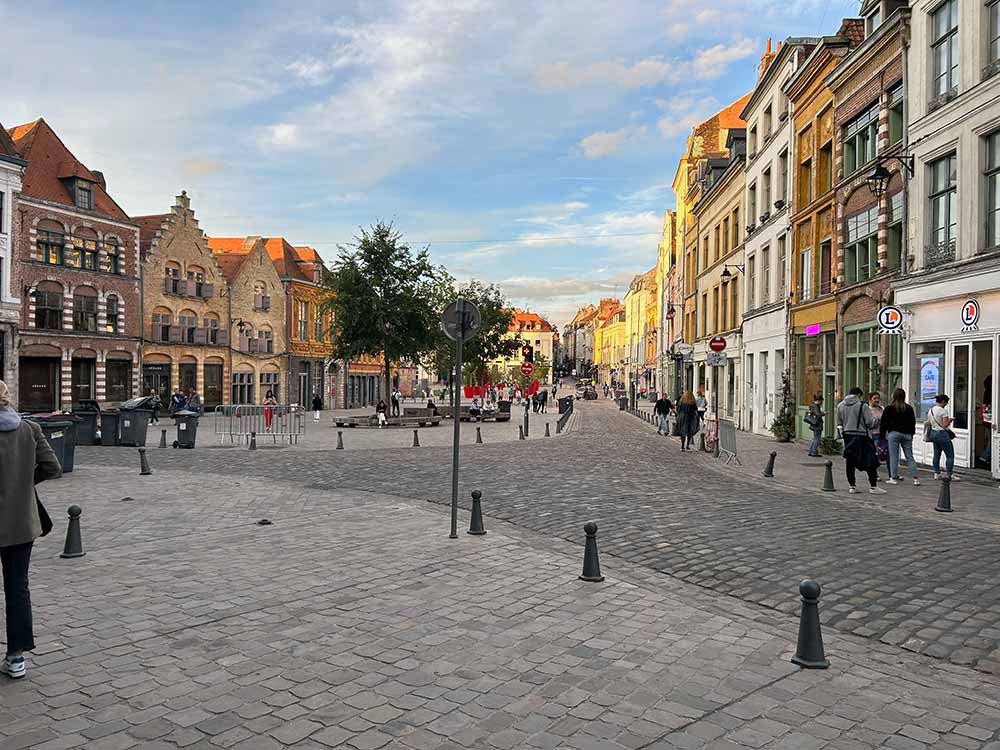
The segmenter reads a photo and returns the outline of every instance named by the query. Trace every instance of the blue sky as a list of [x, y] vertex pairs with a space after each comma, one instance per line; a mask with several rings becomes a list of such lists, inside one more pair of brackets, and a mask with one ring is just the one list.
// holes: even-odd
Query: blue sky
[[0, 102], [0, 120], [8, 127], [43, 115], [84, 163], [105, 173], [111, 194], [133, 215], [165, 212], [180, 189], [187, 189], [202, 226], [209, 235], [283, 235], [296, 244], [312, 244], [329, 260], [358, 227], [380, 218], [391, 219], [414, 244], [429, 242], [433, 257], [461, 279], [473, 277], [499, 283], [514, 302], [562, 322], [585, 302], [623, 293], [631, 276], [653, 265], [663, 211], [674, 204], [670, 185], [689, 127], [752, 88], [765, 39], [836, 33], [840, 18], [857, 13], [855, 0], [730, 1], [644, 0], [368, 0], [364, 2], [176, 2], [16, 3], [0, 0], [0, 28], [17, 30], [5, 36], [8, 85]]

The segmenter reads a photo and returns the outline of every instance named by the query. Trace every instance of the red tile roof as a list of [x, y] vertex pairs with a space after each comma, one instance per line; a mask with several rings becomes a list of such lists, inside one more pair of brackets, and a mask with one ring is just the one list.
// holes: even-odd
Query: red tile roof
[[94, 212], [116, 219], [128, 221], [129, 217], [119, 205], [108, 194], [96, 176], [85, 167], [68, 149], [44, 119], [40, 118], [32, 122], [14, 127], [7, 130], [20, 156], [28, 161], [22, 181], [22, 195], [75, 207], [74, 197], [61, 180], [61, 176], [75, 176], [93, 182], [93, 196]]
[[10, 136], [0, 123], [0, 155], [21, 158]]
[[515, 309], [513, 317], [508, 330], [513, 332], [527, 330], [532, 330], [544, 332], [549, 332], [553, 331], [551, 324], [536, 313]]
[[[280, 276], [303, 281], [311, 280], [300, 269], [297, 263], [299, 256], [295, 248], [283, 238], [279, 237], [262, 238], [266, 250]], [[241, 237], [207, 237], [208, 244], [217, 260], [222, 264], [222, 258], [232, 255], [244, 255], [248, 253], [257, 237], [251, 236], [245, 238]], [[228, 276], [228, 272], [223, 267], [223, 272]], [[234, 261], [229, 261], [231, 267]]]
[[851, 47], [856, 46], [865, 40], [865, 23], [863, 18], [844, 18], [841, 26], [837, 33], [838, 36], [843, 36], [849, 40]]

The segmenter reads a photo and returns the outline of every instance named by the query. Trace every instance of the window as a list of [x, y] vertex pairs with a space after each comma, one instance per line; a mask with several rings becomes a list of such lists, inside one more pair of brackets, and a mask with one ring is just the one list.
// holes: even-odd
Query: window
[[1000, 247], [1000, 130], [986, 137], [986, 167], [985, 174], [987, 199], [985, 207], [986, 215], [986, 236], [985, 247], [990, 248]]
[[903, 99], [903, 84], [900, 83], [888, 91], [888, 139], [889, 145], [893, 145], [902, 141], [904, 124]]
[[931, 15], [932, 41], [931, 46], [932, 68], [932, 97], [943, 97], [957, 88], [959, 59], [958, 52], [958, 0], [946, 0]]
[[301, 340], [307, 340], [308, 336], [308, 303], [300, 300], [297, 304], [297, 312], [298, 338]]
[[877, 9], [866, 17], [866, 36], [872, 34], [881, 24], [881, 14], [880, 9]]
[[73, 330], [85, 332], [97, 332], [97, 297], [94, 293], [79, 291], [74, 294], [73, 301]]
[[812, 201], [812, 163], [811, 159], [807, 159], [801, 163], [799, 171], [799, 199], [802, 206], [806, 205]]
[[180, 274], [181, 274], [179, 266], [173, 265], [168, 265], [165, 269], [165, 292], [173, 294], [178, 294], [180, 285]]
[[739, 285], [734, 283], [730, 285], [731, 293], [730, 316], [730, 328], [736, 328], [738, 323], [738, 307]]
[[[987, 62], [989, 66], [993, 66], [1000, 61], [1000, 2], [993, 0], [987, 4]], [[994, 68], [991, 72], [995, 72]]]
[[73, 260], [72, 265], [81, 269], [96, 271], [98, 268], [98, 246], [96, 238], [84, 236], [79, 236], [74, 238], [73, 243]]
[[911, 379], [908, 389], [918, 422], [925, 419], [930, 409], [934, 404], [935, 395], [945, 391], [945, 341], [917, 343], [911, 342], [908, 347], [911, 358], [910, 369]]
[[254, 285], [254, 308], [258, 310], [270, 310], [270, 297], [268, 293], [268, 289], [266, 283], [258, 280]]
[[776, 192], [777, 198], [783, 202], [787, 199], [788, 179], [788, 151], [786, 149], [779, 154], [779, 181]]
[[719, 288], [715, 287], [712, 291], [712, 331], [717, 333], [722, 327], [722, 321], [720, 317], [720, 311]]
[[321, 311], [318, 308], [315, 313], [314, 326], [314, 337], [316, 341], [324, 341], [325, 337], [325, 329], [323, 316]]
[[904, 212], [903, 197], [903, 192], [901, 191], [890, 197], [886, 244], [886, 269], [898, 269], [901, 264], [903, 237], [903, 216]]
[[703, 239], [702, 269], [702, 270], [706, 269], [709, 265], [709, 251], [710, 253], [709, 237], [706, 235]]
[[820, 265], [820, 283], [819, 292], [821, 295], [830, 293], [832, 289], [831, 285], [832, 267], [832, 245], [831, 240], [827, 239], [820, 243], [820, 251], [818, 257]]
[[6, 193], [0, 190], [0, 233], [4, 233], [4, 210]]
[[[728, 320], [727, 299], [727, 286], [724, 285], [720, 288], [716, 287], [720, 295], [720, 318], [716, 324], [716, 331], [723, 331], [726, 327], [726, 321]], [[730, 283], [728, 286], [732, 287], [736, 286], [736, 283]]]
[[708, 334], [708, 294], [706, 292], [702, 294], [701, 317], [701, 335], [703, 336]]
[[833, 183], [833, 162], [832, 155], [833, 151], [832, 142], [830, 142], [821, 147], [819, 153], [819, 167], [820, 173], [819, 177], [823, 192], [829, 191], [832, 187]]
[[280, 374], [276, 372], [262, 372], [259, 378], [260, 382], [261, 392], [266, 394], [269, 389], [277, 400], [279, 396]]
[[748, 295], [747, 297], [748, 309], [754, 309], [756, 305], [757, 294], [756, 293], [756, 256], [750, 256], [747, 260], [747, 287]]
[[89, 210], [93, 210], [93, 187], [91, 183], [77, 178], [75, 190], [75, 203], [78, 208]]
[[35, 325], [37, 329], [52, 330], [63, 330], [63, 295], [61, 289], [57, 290], [57, 286], [50, 288], [44, 288], [40, 286], [39, 290], [34, 293], [35, 299]]
[[[878, 339], [873, 325], [867, 325], [860, 328], [854, 327], [845, 329], [844, 338], [845, 377], [844, 381], [845, 389], [856, 387], [862, 388], [866, 395], [877, 389], [879, 368], [878, 359]], [[900, 338], [894, 336], [890, 338]]]
[[732, 248], [735, 249], [739, 245], [740, 239], [740, 223], [739, 209], [738, 207], [734, 209], [732, 222], [733, 232]]
[[772, 106], [770, 103], [763, 112], [762, 119], [763, 138], [765, 142], [769, 139], [771, 135], [773, 116], [773, 111]]
[[748, 132], [748, 147], [751, 158], [756, 154], [758, 145], [757, 134], [757, 127], [755, 123]]
[[757, 208], [757, 187], [755, 182], [749, 186], [747, 204], [748, 220], [751, 225], [755, 224], [758, 215]]
[[107, 272], [114, 274], [121, 274], [120, 262], [120, 250], [117, 238], [107, 238], [104, 244], [107, 261]]
[[108, 358], [105, 366], [106, 384], [106, 394], [109, 401], [121, 402], [132, 398], [132, 362], [127, 359], [112, 359]]
[[888, 337], [888, 366], [886, 372], [886, 393], [891, 394], [894, 389], [898, 387], [902, 387], [902, 364], [903, 336], [893, 335]]
[[812, 299], [811, 256], [811, 249], [803, 249], [800, 256], [798, 286], [799, 292], [799, 301], [803, 302]]
[[762, 216], [769, 216], [771, 209], [771, 186], [772, 174], [770, 164], [762, 175], [762, 199], [761, 203], [762, 217], [762, 221], [766, 220]]
[[784, 234], [778, 238], [778, 289], [779, 293], [778, 300], [784, 299], [787, 292], [786, 267], [786, 236]]
[[195, 267], [186, 271], [186, 294], [201, 297], [205, 296], [204, 290], [205, 286], [205, 273], [199, 268]]
[[62, 265], [64, 260], [64, 236], [60, 233], [47, 230], [39, 230], [37, 238], [37, 246], [43, 262], [54, 265]]
[[231, 402], [234, 404], [252, 404], [254, 401], [254, 372], [234, 372], [231, 377], [232, 387], [232, 395]]
[[[843, 130], [843, 144], [844, 172], [845, 176], [852, 174], [875, 158], [877, 151], [879, 107], [877, 102], [846, 124]], [[900, 123], [900, 138], [901, 136], [901, 121]]]
[[877, 272], [877, 246], [878, 206], [869, 209], [846, 219], [845, 226], [844, 272], [846, 284], [851, 284], [871, 278]]
[[932, 233], [931, 240], [933, 248], [940, 250], [953, 249], [957, 236], [957, 206], [956, 201], [957, 173], [957, 161], [955, 153], [931, 163], [930, 197], [932, 220], [931, 227]]
[[106, 300], [105, 308], [106, 312], [106, 319], [105, 332], [114, 334], [119, 332], [119, 301], [117, 295], [109, 295]]
[[761, 305], [767, 305], [770, 301], [770, 245], [768, 244], [761, 247], [761, 260], [760, 264], [761, 278]]
[[154, 342], [161, 342], [165, 343], [170, 341], [170, 333], [172, 322], [172, 316], [170, 312], [157, 311], [152, 313], [152, 338]]
[[714, 260], [717, 261], [719, 260], [721, 253], [721, 225], [717, 225], [714, 229]]
[[261, 329], [258, 334], [258, 351], [261, 353], [273, 353], [274, 349], [273, 342], [273, 332], [269, 329]]
[[218, 318], [213, 316], [209, 316], [204, 319], [204, 324], [206, 331], [206, 342], [213, 345], [219, 345], [219, 337], [220, 323]]
[[192, 344], [196, 343], [196, 331], [198, 328], [198, 319], [196, 314], [192, 311], [188, 310], [183, 310], [178, 316], [179, 325], [181, 329], [182, 342]]

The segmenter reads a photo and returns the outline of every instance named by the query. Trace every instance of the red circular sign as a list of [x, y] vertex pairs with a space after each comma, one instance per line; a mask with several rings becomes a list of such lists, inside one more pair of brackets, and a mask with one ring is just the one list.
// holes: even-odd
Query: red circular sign
[[529, 362], [524, 362], [521, 366], [520, 370], [523, 375], [528, 376], [533, 373], [533, 364]]
[[720, 336], [715, 336], [710, 340], [709, 344], [709, 348], [714, 352], [721, 352], [725, 350], [727, 343], [725, 338]]

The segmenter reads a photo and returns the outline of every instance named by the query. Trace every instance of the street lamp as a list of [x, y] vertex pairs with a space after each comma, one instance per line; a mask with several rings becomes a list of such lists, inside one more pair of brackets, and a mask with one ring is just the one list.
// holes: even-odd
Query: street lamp
[[721, 276], [721, 280], [723, 284], [727, 284], [734, 275], [729, 270], [729, 268], [736, 268], [740, 273], [744, 273], [744, 266], [737, 264], [725, 264]]
[[892, 174], [886, 167], [885, 163], [890, 160], [895, 160], [906, 170], [907, 176], [912, 178], [914, 174], [914, 156], [894, 155], [879, 158], [873, 172], [866, 178], [866, 182], [871, 192], [876, 199], [880, 199], [886, 193]]

